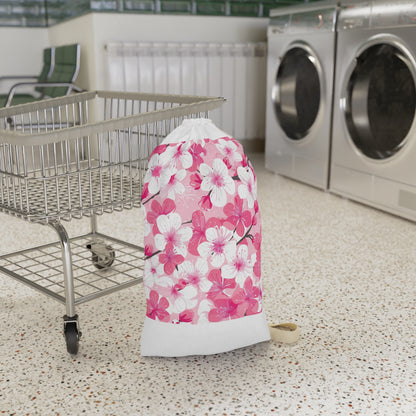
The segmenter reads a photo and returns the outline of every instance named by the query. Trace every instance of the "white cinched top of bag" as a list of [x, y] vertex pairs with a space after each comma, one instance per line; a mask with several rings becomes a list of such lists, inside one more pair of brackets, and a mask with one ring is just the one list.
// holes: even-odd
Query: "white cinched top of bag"
[[208, 138], [214, 140], [225, 137], [230, 137], [227, 133], [218, 128], [210, 119], [202, 118], [194, 118], [190, 119], [186, 119], [163, 140], [163, 144], [171, 144], [189, 141], [192, 140], [193, 142], [203, 144], [205, 139]]

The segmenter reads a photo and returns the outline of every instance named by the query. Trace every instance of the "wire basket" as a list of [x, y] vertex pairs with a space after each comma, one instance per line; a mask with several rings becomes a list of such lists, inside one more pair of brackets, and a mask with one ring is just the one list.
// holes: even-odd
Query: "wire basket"
[[[100, 92], [83, 93], [67, 97], [7, 108], [0, 111], [0, 210], [32, 222], [47, 223], [52, 220], [66, 220], [140, 206], [140, 197], [148, 158], [151, 152], [184, 118], [206, 116], [208, 111], [220, 106], [225, 101], [221, 98], [149, 94]], [[102, 118], [90, 116], [99, 113]], [[91, 124], [90, 118], [96, 119]]]

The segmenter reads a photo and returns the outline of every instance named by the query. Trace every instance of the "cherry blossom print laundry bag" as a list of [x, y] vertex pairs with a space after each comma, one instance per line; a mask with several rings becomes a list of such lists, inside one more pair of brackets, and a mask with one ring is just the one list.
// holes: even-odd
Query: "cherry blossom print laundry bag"
[[262, 307], [261, 262], [261, 222], [257, 194], [255, 173], [243, 150], [241, 144], [219, 129], [209, 119], [187, 119], [164, 140], [150, 156], [142, 194], [142, 203], [145, 220], [145, 252], [144, 283], [147, 305], [146, 315], [141, 341], [141, 354], [145, 356], [177, 356], [214, 354], [269, 340], [270, 334]]

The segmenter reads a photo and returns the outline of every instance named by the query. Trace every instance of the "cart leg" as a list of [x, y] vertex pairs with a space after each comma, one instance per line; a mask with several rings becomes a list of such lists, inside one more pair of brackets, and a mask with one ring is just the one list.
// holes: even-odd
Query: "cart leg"
[[95, 214], [93, 213], [95, 212], [91, 212], [90, 222], [91, 224], [91, 233], [94, 234], [97, 232], [97, 219]]
[[65, 229], [59, 222], [54, 222], [49, 224], [57, 232], [60, 239], [62, 254], [63, 267], [64, 279], [65, 295], [66, 303], [66, 315], [72, 318], [75, 314], [75, 305], [74, 288], [72, 266], [72, 260], [69, 241], [67, 233]]
[[72, 265], [72, 260], [69, 241], [67, 233], [64, 227], [58, 222], [53, 222], [49, 224], [57, 233], [60, 239], [62, 254], [64, 281], [65, 292], [66, 314], [64, 317], [64, 333], [67, 345], [67, 349], [69, 353], [74, 354], [78, 353], [79, 341], [81, 334], [78, 327], [78, 317], [75, 313], [75, 302], [74, 287]]

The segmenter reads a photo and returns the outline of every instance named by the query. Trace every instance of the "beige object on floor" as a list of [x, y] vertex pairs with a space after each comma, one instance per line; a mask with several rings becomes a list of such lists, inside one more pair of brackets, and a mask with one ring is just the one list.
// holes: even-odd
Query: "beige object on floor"
[[271, 337], [273, 341], [281, 343], [293, 344], [299, 340], [299, 329], [297, 325], [293, 323], [283, 323], [279, 324], [268, 324]]

